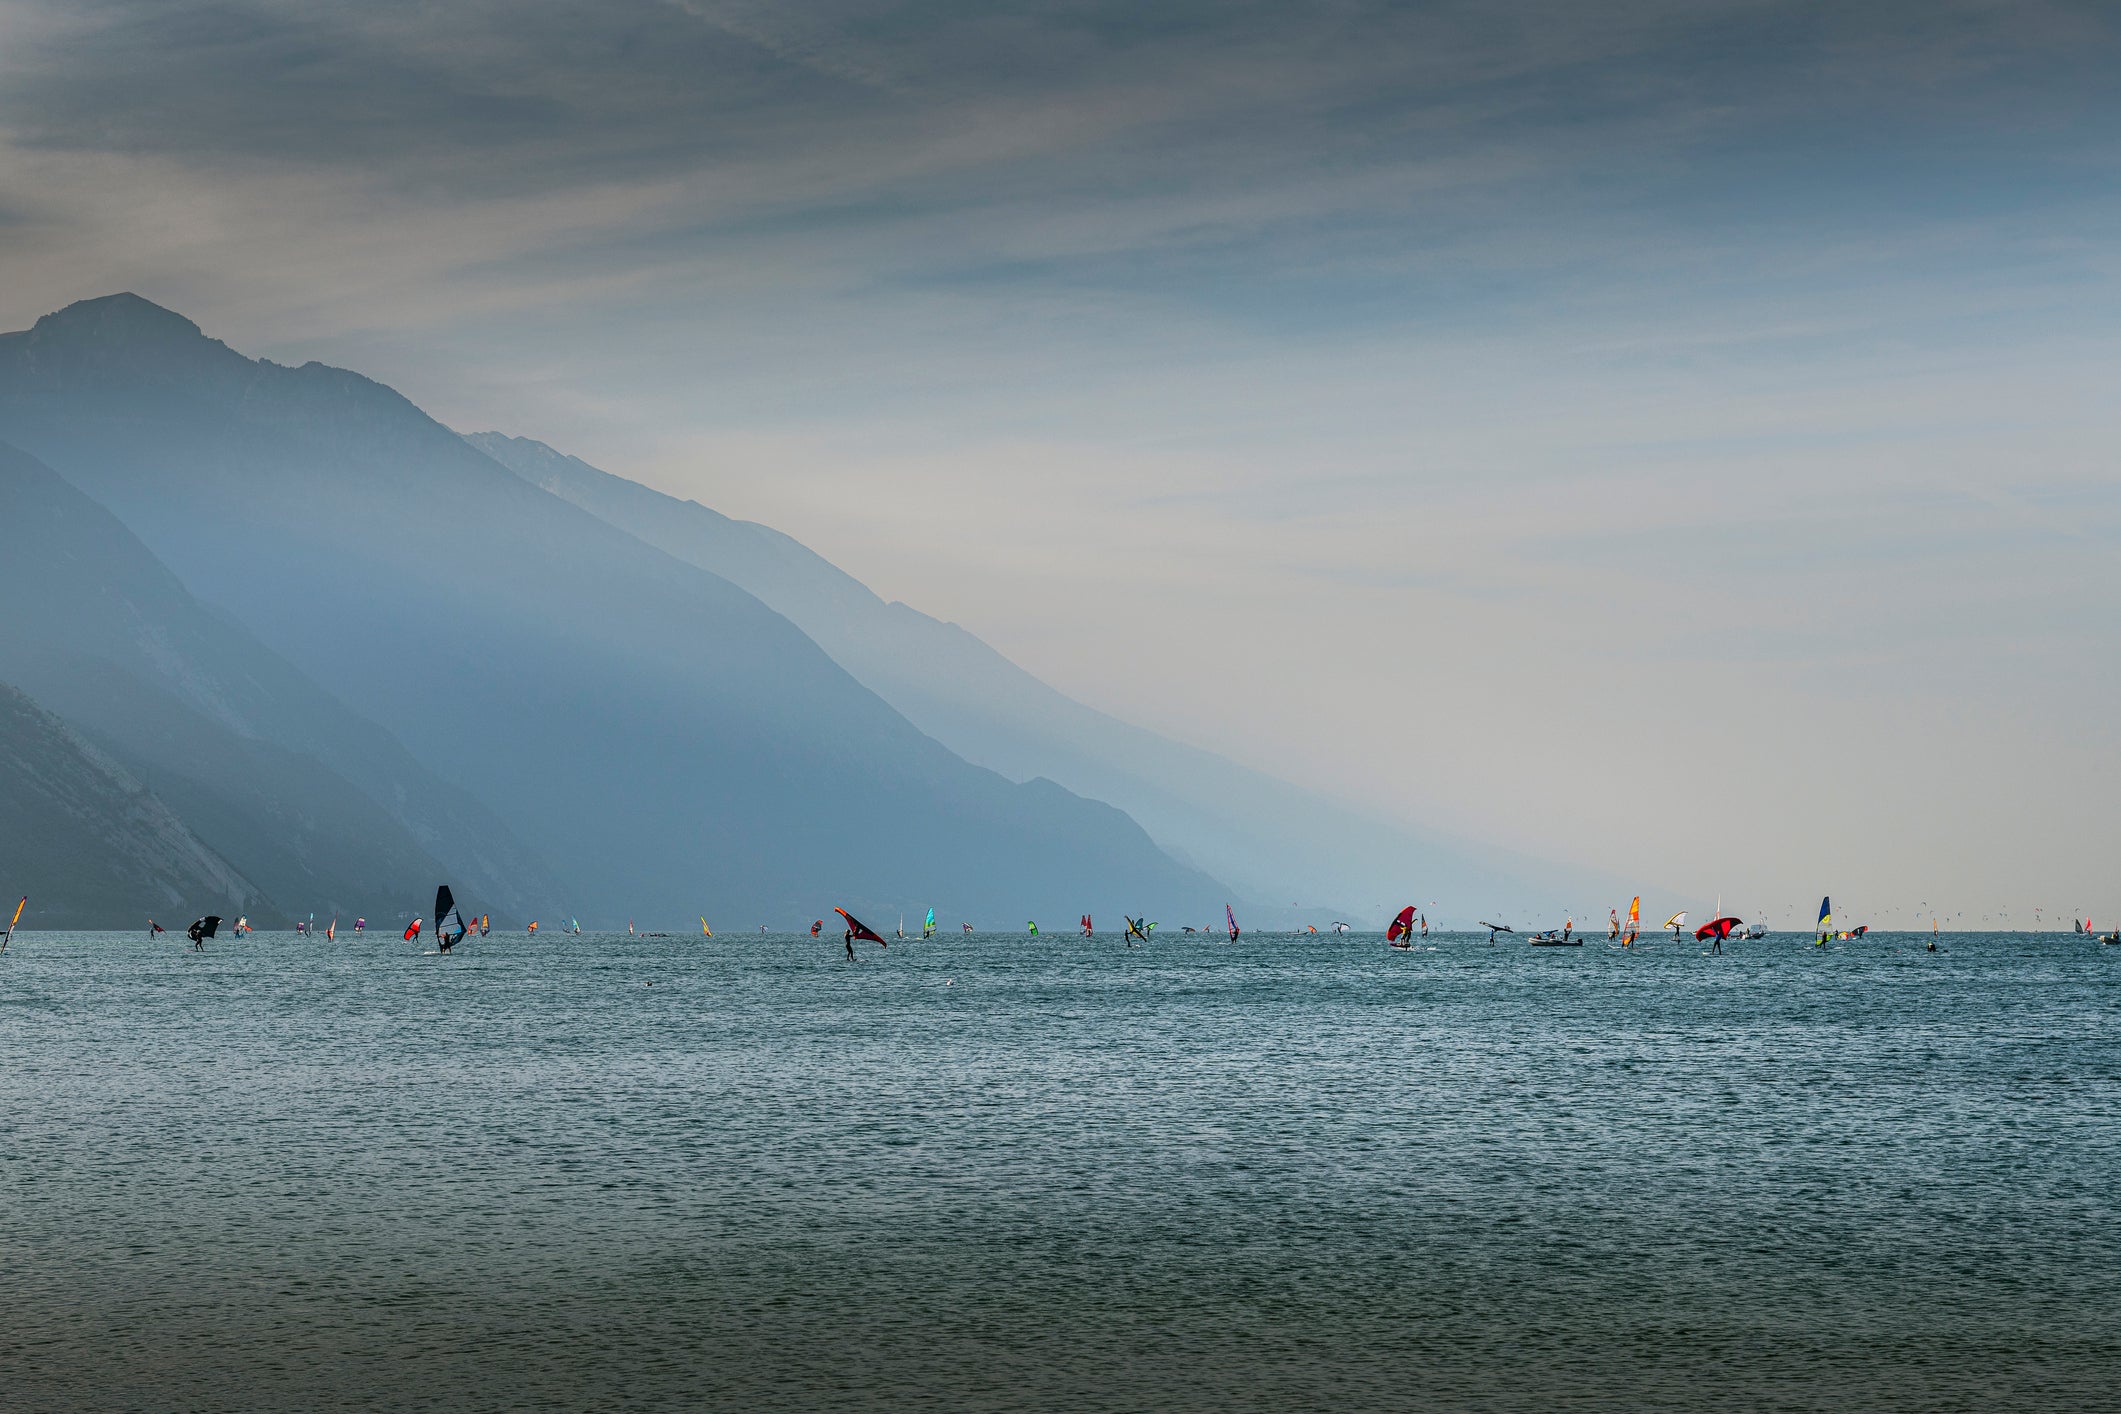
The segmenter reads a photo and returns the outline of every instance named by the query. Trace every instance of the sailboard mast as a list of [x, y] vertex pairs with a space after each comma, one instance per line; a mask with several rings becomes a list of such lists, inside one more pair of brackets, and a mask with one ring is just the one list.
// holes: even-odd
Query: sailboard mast
[[7, 928], [4, 937], [0, 937], [0, 953], [4, 953], [7, 947], [11, 943], [13, 934], [26, 905], [27, 899], [26, 895], [20, 899]]

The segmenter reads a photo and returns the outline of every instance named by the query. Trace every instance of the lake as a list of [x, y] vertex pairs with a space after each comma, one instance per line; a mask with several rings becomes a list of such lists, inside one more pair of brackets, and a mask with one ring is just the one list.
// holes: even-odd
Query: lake
[[439, 959], [395, 937], [219, 939], [28, 933], [0, 961], [0, 1404], [36, 1408], [2023, 1409], [2113, 1407], [2121, 1384], [2121, 950], [2065, 934], [1878, 936], [1821, 948], [1787, 934], [1703, 957], [1695, 945], [1550, 950], [1456, 934], [1409, 955], [1369, 937], [1169, 937], [1129, 950], [1114, 936], [948, 935], [843, 959], [839, 937], [489, 937]]

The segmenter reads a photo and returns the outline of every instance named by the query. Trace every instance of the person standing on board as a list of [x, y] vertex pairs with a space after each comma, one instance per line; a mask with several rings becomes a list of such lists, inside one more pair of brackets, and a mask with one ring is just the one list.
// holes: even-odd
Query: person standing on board
[[844, 941], [847, 960], [852, 961], [859, 961], [852, 945], [854, 934], [850, 926], [844, 933]]

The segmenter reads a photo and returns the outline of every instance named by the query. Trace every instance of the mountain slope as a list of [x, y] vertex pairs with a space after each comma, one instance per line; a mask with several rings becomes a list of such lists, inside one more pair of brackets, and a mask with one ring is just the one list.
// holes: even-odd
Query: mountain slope
[[7, 914], [20, 894], [32, 895], [23, 926], [37, 928], [144, 928], [150, 916], [175, 929], [204, 913], [261, 913], [265, 902], [258, 889], [191, 831], [168, 806], [118, 763], [14, 687], [0, 683], [0, 839], [6, 842], [0, 890], [8, 892]]
[[1335, 902], [1374, 910], [1395, 908], [1416, 895], [1455, 898], [1465, 907], [1564, 908], [1569, 897], [1612, 888], [1575, 871], [1369, 816], [1196, 748], [1181, 745], [1077, 703], [1030, 674], [960, 627], [889, 602], [790, 537], [614, 476], [533, 440], [488, 432], [467, 440], [526, 479], [675, 556], [725, 576], [792, 620], [846, 669], [919, 727], [962, 756], [1014, 779], [1043, 777], [1128, 810], [1161, 845], [1264, 902]]
[[1164, 856], [1126, 815], [1043, 782], [1019, 786], [962, 762], [859, 685], [789, 622], [728, 581], [666, 555], [507, 471], [385, 387], [339, 369], [252, 362], [147, 301], [116, 295], [72, 306], [0, 341], [0, 437], [26, 447], [114, 512], [185, 582], [500, 814], [558, 869], [583, 917], [814, 917], [842, 898], [879, 908], [927, 904], [984, 919], [1095, 906], [1101, 896], [1190, 911], [1220, 899], [1219, 886]]
[[558, 886], [498, 822], [459, 801], [383, 731], [355, 715], [245, 631], [198, 603], [160, 561], [112, 515], [31, 457], [0, 443], [0, 521], [8, 535], [6, 615], [0, 617], [0, 661], [16, 682], [126, 763], [195, 830], [289, 911], [379, 912], [415, 901], [440, 878], [452, 877], [472, 896], [511, 912], [553, 900]]

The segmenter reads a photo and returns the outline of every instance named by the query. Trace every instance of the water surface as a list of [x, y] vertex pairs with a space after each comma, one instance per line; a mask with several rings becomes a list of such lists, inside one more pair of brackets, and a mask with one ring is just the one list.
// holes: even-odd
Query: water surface
[[1113, 938], [946, 936], [843, 962], [837, 938], [486, 938], [442, 959], [396, 940], [217, 939], [202, 956], [172, 938], [26, 934], [0, 961], [0, 1401], [12, 1408], [930, 1408], [1959, 1409], [2113, 1407], [2121, 1377], [2121, 951], [2069, 936], [1881, 937], [1819, 949], [1789, 938], [1696, 948], [1538, 950], [1458, 936], [1406, 955], [1369, 938], [1166, 939], [1129, 951]]

